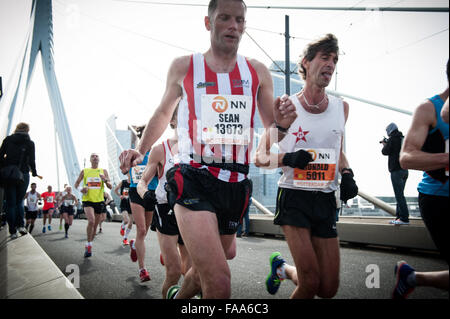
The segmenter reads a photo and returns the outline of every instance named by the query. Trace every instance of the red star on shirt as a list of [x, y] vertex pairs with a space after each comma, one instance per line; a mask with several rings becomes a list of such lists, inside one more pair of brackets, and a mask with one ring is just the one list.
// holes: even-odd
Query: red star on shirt
[[306, 135], [310, 132], [308, 131], [303, 131], [301, 127], [300, 126], [298, 132], [294, 133], [292, 133], [295, 137], [296, 135], [296, 143], [300, 140], [304, 140], [302, 141], [307, 142], [305, 136], [306, 138]]

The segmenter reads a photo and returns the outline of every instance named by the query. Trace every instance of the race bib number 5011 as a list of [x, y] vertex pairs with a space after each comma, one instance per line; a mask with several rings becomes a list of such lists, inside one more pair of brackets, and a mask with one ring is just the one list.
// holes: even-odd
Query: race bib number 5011
[[208, 144], [223, 144], [246, 145], [250, 144], [250, 125], [253, 101], [252, 96], [236, 95], [215, 95], [210, 94], [206, 95], [202, 95], [201, 101], [202, 139], [203, 143]]
[[334, 149], [304, 149], [312, 155], [313, 159], [304, 169], [294, 169], [294, 186], [305, 188], [324, 188], [334, 181], [336, 169], [336, 153]]

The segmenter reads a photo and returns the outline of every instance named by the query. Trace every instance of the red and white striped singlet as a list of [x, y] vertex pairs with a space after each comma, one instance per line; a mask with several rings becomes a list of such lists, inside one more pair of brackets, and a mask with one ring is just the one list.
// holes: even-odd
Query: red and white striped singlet
[[[239, 182], [247, 178], [244, 174], [223, 169], [199, 164], [192, 159], [191, 154], [217, 158], [225, 158], [244, 165], [249, 165], [251, 148], [253, 139], [254, 116], [256, 108], [256, 99], [259, 83], [257, 73], [245, 57], [238, 55], [236, 65], [231, 73], [215, 73], [206, 64], [203, 54], [197, 53], [191, 56], [189, 71], [182, 82], [183, 97], [180, 102], [178, 110], [178, 119], [179, 155], [180, 163], [187, 164], [197, 168], [208, 169], [212, 175], [223, 181], [230, 182]], [[245, 99], [251, 103], [250, 107], [233, 111], [238, 120], [245, 121], [249, 127], [249, 143], [245, 145], [237, 145], [220, 143], [214, 144], [208, 144], [202, 134], [206, 129], [202, 124], [202, 113], [206, 112], [204, 107], [202, 111], [202, 101], [206, 96], [230, 96], [237, 99]]]

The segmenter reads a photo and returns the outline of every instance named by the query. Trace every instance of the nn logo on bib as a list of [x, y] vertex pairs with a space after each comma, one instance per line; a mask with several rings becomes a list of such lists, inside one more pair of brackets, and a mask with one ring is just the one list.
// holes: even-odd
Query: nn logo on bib
[[221, 96], [215, 96], [211, 104], [213, 110], [219, 113], [221, 113], [225, 112], [228, 108], [228, 103], [227, 99]]
[[224, 97], [219, 95], [219, 96], [214, 97], [211, 103], [211, 105], [214, 111], [218, 113], [222, 113], [226, 111], [230, 105], [230, 109], [245, 110], [247, 109], [247, 101], [228, 99]]

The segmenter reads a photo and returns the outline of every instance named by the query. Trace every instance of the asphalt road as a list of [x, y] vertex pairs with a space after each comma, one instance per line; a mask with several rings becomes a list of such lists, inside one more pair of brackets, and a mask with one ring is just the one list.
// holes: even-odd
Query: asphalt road
[[[86, 220], [75, 220], [70, 230], [68, 239], [64, 238], [64, 230], [58, 230], [59, 219], [54, 219], [52, 223], [53, 230], [42, 234], [42, 219], [38, 219], [32, 235], [64, 274], [69, 275], [73, 273], [73, 267], [78, 268], [80, 273], [79, 292], [87, 299], [161, 299], [161, 289], [165, 274], [164, 268], [159, 261], [160, 250], [155, 233], [150, 231], [146, 239], [146, 265], [152, 280], [141, 285], [138, 275], [138, 265], [130, 260], [128, 246], [122, 247], [119, 231], [120, 222], [103, 222], [103, 232], [95, 237], [93, 248], [93, 257], [85, 259], [84, 255]], [[389, 249], [359, 248], [346, 245], [341, 247], [341, 277], [339, 290], [335, 298], [340, 299], [389, 299], [394, 283], [393, 265], [399, 260], [405, 260], [419, 271], [432, 271], [448, 269], [447, 264], [433, 255], [414, 252]], [[266, 292], [265, 281], [269, 268], [269, 256], [274, 251], [280, 251], [287, 262], [293, 264], [286, 242], [282, 239], [251, 236], [237, 239], [237, 256], [229, 262], [232, 276], [232, 299], [288, 299], [295, 286], [289, 281], [283, 282], [277, 294], [273, 297]], [[449, 299], [448, 293], [434, 288], [426, 288], [420, 287], [411, 294], [410, 299]], [[367, 288], [366, 281], [376, 286], [371, 288]], [[134, 226], [129, 238], [134, 238], [135, 234]]]

